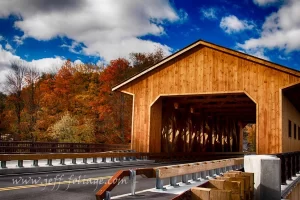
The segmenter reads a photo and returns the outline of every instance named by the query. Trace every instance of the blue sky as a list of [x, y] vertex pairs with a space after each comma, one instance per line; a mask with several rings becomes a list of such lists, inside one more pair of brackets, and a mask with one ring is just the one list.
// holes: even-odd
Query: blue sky
[[223, 46], [247, 53], [300, 71], [300, 12], [300, 1], [296, 0], [189, 0], [182, 1], [178, 0], [73, 0], [0, 0], [0, 83], [4, 81], [4, 76], [8, 71], [9, 63], [14, 60], [20, 60], [29, 66], [33, 66], [43, 71], [53, 71], [67, 59], [71, 59], [74, 63], [106, 63], [119, 57], [128, 57], [129, 52], [152, 52], [156, 47], [161, 47], [167, 55], [175, 52], [195, 41], [201, 39]]

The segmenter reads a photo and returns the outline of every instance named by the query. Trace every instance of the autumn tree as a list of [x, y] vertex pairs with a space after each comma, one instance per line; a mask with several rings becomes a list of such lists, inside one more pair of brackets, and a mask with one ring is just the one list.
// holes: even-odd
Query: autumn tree
[[2, 138], [2, 132], [3, 134], [6, 130], [6, 126], [7, 122], [5, 124], [5, 113], [6, 101], [7, 96], [4, 93], [0, 92], [0, 141]]
[[247, 143], [247, 150], [251, 152], [255, 152], [256, 150], [256, 125], [254, 124], [247, 124], [245, 127], [243, 133], [244, 131], [244, 138], [246, 139]]
[[24, 106], [24, 101], [21, 94], [22, 94], [22, 90], [25, 84], [25, 79], [24, 81], [26, 70], [26, 68], [24, 64], [20, 62], [12, 62], [10, 66], [10, 72], [6, 77], [6, 89], [9, 94], [10, 94], [9, 99], [10, 102], [14, 105], [14, 109], [17, 120], [17, 124], [16, 131], [18, 133], [18, 137], [19, 137], [21, 128], [20, 126], [21, 122], [21, 113]]
[[25, 105], [27, 108], [27, 113], [29, 117], [28, 130], [32, 141], [36, 140], [35, 139], [34, 134], [34, 128], [36, 121], [36, 114], [38, 105], [38, 101], [36, 98], [36, 92], [38, 84], [37, 83], [40, 77], [40, 73], [34, 68], [27, 68], [25, 75], [26, 91], [26, 105]]
[[84, 124], [80, 124], [78, 120], [68, 112], [62, 117], [62, 118], [50, 127], [48, 131], [49, 131], [52, 137], [59, 142], [69, 142], [78, 143], [82, 142], [83, 143], [90, 143], [95, 141], [94, 132], [93, 126], [90, 120], [86, 120]]
[[0, 122], [0, 129], [7, 133], [17, 133], [18, 139], [37, 141], [53, 141], [86, 142], [125, 143], [130, 142], [131, 121], [132, 109], [132, 97], [128, 95], [118, 92], [112, 92], [113, 87], [127, 78], [138, 72], [159, 62], [164, 56], [162, 49], [158, 49], [153, 53], [134, 53], [130, 54], [130, 61], [122, 58], [110, 61], [107, 65], [101, 67], [91, 64], [81, 64], [77, 65], [68, 60], [63, 65], [57, 72], [40, 74], [32, 68], [27, 68], [24, 63], [12, 63], [11, 72], [7, 77], [6, 86], [8, 95], [4, 97], [4, 102], [5, 108], [2, 116], [0, 111], [0, 120], [5, 122], [10, 125], [3, 128]]
[[132, 63], [133, 67], [131, 74], [135, 74], [140, 72], [149, 67], [150, 67], [155, 64], [162, 60], [164, 57], [165, 56], [162, 48], [157, 48], [154, 52], [150, 53], [130, 53], [130, 59]]
[[125, 143], [128, 139], [128, 135], [130, 135], [131, 105], [131, 97], [124, 97], [122, 93], [116, 92], [112, 92], [112, 87], [121, 81], [125, 78], [132, 68], [130, 65], [128, 60], [120, 58], [110, 62], [102, 72], [99, 77], [101, 85], [100, 88], [98, 108], [99, 113], [99, 117], [102, 122], [101, 125], [101, 136], [107, 141], [111, 143]]

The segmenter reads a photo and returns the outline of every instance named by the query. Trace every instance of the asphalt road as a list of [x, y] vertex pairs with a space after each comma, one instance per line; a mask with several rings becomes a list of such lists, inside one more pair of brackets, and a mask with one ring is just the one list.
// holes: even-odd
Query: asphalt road
[[[57, 200], [95, 200], [95, 194], [112, 175], [117, 171], [121, 169], [129, 169], [133, 167], [124, 167], [120, 168], [116, 168], [102, 169], [79, 171], [60, 172], [39, 174], [20, 175], [0, 176], [0, 200]], [[150, 179], [137, 176], [137, 180], [136, 191], [139, 191], [152, 188], [155, 186], [155, 179]], [[128, 179], [124, 179], [124, 182], [115, 187], [111, 194], [112, 197], [118, 195], [130, 193], [130, 183]], [[139, 199], [146, 199], [142, 195], [138, 195]], [[153, 167], [153, 166], [140, 166], [138, 167]], [[165, 163], [160, 165], [166, 165]]]

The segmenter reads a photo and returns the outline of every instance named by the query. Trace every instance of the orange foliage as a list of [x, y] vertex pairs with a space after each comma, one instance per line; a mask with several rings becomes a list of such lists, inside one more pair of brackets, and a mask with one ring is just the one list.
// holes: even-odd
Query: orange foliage
[[[24, 103], [21, 114], [21, 122], [17, 126], [13, 102], [19, 100], [13, 95], [9, 95], [0, 102], [4, 109], [0, 109], [0, 114], [1, 120], [8, 122], [9, 126], [4, 126], [0, 124], [1, 133], [10, 134], [16, 139], [39, 141], [60, 141], [60, 138], [53, 138], [53, 130], [55, 130], [56, 136], [62, 134], [58, 132], [64, 128], [56, 128], [63, 126], [62, 117], [69, 113], [70, 117], [76, 122], [73, 128], [74, 132], [82, 138], [88, 132], [92, 138], [86, 141], [113, 143], [126, 143], [130, 142], [131, 122], [132, 97], [118, 92], [111, 92], [113, 86], [135, 73], [156, 62], [162, 58], [162, 51], [151, 54], [145, 54], [137, 53], [131, 54], [133, 67], [128, 60], [121, 58], [112, 61], [105, 67], [100, 68], [98, 66], [86, 64], [74, 65], [71, 61], [67, 61], [55, 74], [44, 74], [40, 76], [35, 76], [34, 72], [27, 77], [25, 77], [27, 85], [21, 91], [21, 99]], [[17, 130], [21, 130], [21, 134], [16, 134]]]

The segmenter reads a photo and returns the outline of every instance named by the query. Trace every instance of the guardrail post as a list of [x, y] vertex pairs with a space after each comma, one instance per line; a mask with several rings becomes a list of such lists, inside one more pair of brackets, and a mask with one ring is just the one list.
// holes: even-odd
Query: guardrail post
[[85, 164], [89, 164], [87, 162], [87, 158], [83, 158], [83, 163]]
[[178, 186], [177, 181], [177, 177], [176, 176], [174, 177], [170, 177], [170, 185], [174, 187], [177, 186]]
[[159, 170], [156, 170], [156, 189], [163, 189], [163, 181], [160, 177], [159, 179]]
[[[130, 157], [129, 156], [125, 156], [125, 160], [128, 161], [130, 161]], [[129, 150], [128, 152], [128, 150], [124, 152], [128, 153], [132, 152]]]
[[102, 160], [102, 162], [106, 163], [106, 157], [103, 157]]
[[216, 177], [218, 174], [217, 169], [214, 169], [213, 172], [213, 177]]
[[295, 176], [294, 171], [294, 158], [293, 153], [290, 153], [290, 160], [291, 164], [290, 162], [291, 167], [290, 165], [291, 169], [291, 177]]
[[33, 160], [33, 162], [32, 166], [37, 167], [38, 167], [38, 160]]
[[279, 157], [281, 161], [281, 185], [286, 185], [286, 160], [284, 155], [282, 154], [278, 154], [277, 157]]
[[105, 200], [110, 200], [111, 199], [111, 195], [110, 191], [106, 191], [105, 194]]
[[218, 168], [216, 171], [217, 175], [220, 175], [221, 173], [221, 168]]
[[92, 163], [97, 163], [97, 157], [94, 157]]
[[186, 174], [184, 175], [182, 175], [182, 182], [186, 184], [189, 184], [188, 177], [188, 175]]
[[[121, 158], [117, 157], [113, 159], [115, 160], [113, 161], [112, 159], [112, 162], [118, 161], [119, 161], [119, 159]], [[120, 151], [115, 151], [116, 153], [120, 153]]]
[[226, 168], [226, 172], [229, 171], [233, 170], [233, 167], [231, 166], [227, 166]]
[[[118, 156], [118, 161], [121, 162], [123, 162], [124, 158], [123, 156], [119, 157]], [[117, 151], [120, 153], [124, 153], [124, 151]]]
[[222, 167], [224, 168], [221, 168], [221, 172], [224, 173], [226, 172], [226, 167]]
[[213, 170], [208, 170], [208, 174], [207, 177], [208, 179], [212, 177], [213, 177]]
[[76, 162], [76, 158], [72, 158], [72, 164], [78, 164]]
[[192, 180], [194, 181], [198, 181], [197, 173], [192, 173]]
[[[137, 160], [136, 157], [137, 156], [132, 156], [131, 159], [135, 161]], [[132, 150], [132, 153], [135, 153], [135, 150]]]
[[295, 168], [296, 174], [299, 173], [299, 152], [295, 152]]
[[1, 161], [1, 168], [7, 168], [6, 163], [6, 161]]
[[47, 165], [49, 166], [53, 166], [52, 163], [52, 159], [47, 159]]
[[18, 165], [16, 166], [21, 168], [24, 167], [23, 164], [23, 160], [18, 160]]
[[291, 167], [292, 169], [291, 162], [291, 157], [290, 153], [287, 153], [287, 157], [286, 155], [287, 161], [287, 169], [286, 167], [287, 171], [287, 178], [288, 180], [292, 180], [292, 172]]
[[65, 159], [63, 158], [64, 159], [60, 159], [60, 163], [61, 165], [65, 165]]
[[207, 171], [201, 171], [201, 178], [204, 180], [208, 179], [207, 178]]
[[131, 169], [130, 172], [131, 187], [131, 194], [134, 195], [135, 195], [136, 185], [136, 170]]
[[296, 153], [294, 153], [296, 152], [292, 153], [292, 159], [293, 157], [292, 162], [292, 176], [296, 176]]

